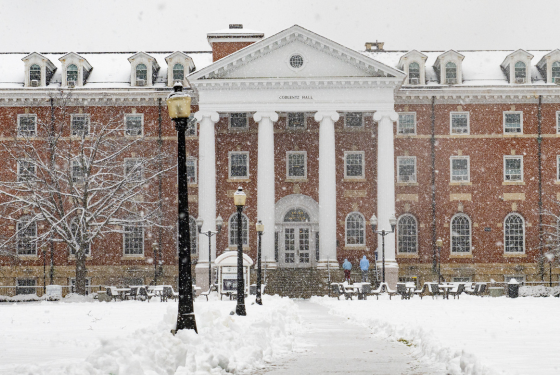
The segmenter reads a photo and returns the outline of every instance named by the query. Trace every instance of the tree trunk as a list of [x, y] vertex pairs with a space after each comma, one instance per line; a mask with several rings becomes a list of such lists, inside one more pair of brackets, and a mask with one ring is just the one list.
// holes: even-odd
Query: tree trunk
[[86, 260], [86, 252], [85, 245], [81, 244], [80, 250], [76, 252], [76, 280], [75, 285], [77, 294], [84, 295], [86, 294], [86, 279], [87, 275]]

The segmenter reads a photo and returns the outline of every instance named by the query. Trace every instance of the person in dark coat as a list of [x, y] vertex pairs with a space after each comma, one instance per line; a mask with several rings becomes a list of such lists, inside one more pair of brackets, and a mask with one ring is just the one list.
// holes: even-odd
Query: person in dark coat
[[343, 268], [345, 277], [345, 281], [350, 282], [350, 277], [352, 266], [352, 264], [347, 260], [349, 259], [345, 259], [342, 266]]

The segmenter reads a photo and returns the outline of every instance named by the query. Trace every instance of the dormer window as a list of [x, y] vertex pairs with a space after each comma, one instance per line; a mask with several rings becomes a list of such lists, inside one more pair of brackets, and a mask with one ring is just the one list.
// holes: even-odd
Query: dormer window
[[181, 83], [184, 79], [184, 66], [181, 64], [175, 64], [173, 67], [173, 80], [176, 81], [181, 81]]
[[409, 64], [409, 69], [408, 73], [409, 77], [409, 84], [414, 85], [420, 84], [421, 80], [420, 71], [420, 66], [417, 62], [413, 62]]
[[171, 87], [173, 86], [175, 82], [180, 81], [185, 87], [188, 84], [185, 79], [187, 75], [195, 70], [195, 66], [192, 58], [183, 52], [177, 51], [164, 58], [168, 66], [167, 73], [167, 85]]
[[87, 60], [83, 57], [74, 52], [70, 52], [58, 59], [62, 65], [62, 86], [73, 88], [74, 87], [82, 87], [86, 82], [93, 68]]
[[519, 61], [515, 63], [515, 83], [525, 83], [526, 81], [526, 66], [524, 62], [520, 61]]
[[76, 65], [72, 64], [67, 67], [66, 72], [66, 77], [68, 85], [69, 86], [75, 86], [77, 81], [78, 81], [78, 68]]
[[552, 64], [552, 82], [558, 84], [560, 84], [560, 61], [557, 61]]
[[457, 68], [456, 64], [452, 62], [448, 62], [445, 66], [445, 71], [446, 83], [449, 84], [456, 84], [457, 82]]
[[41, 68], [39, 65], [35, 64], [30, 67], [29, 74], [29, 78], [30, 86], [35, 87], [39, 87], [41, 84]]
[[146, 65], [142, 64], [138, 64], [136, 67], [136, 86], [146, 86], [147, 80], [147, 69]]
[[[128, 58], [128, 60], [131, 64], [131, 74], [130, 78], [131, 86], [142, 87], [151, 87], [155, 85], [160, 67], [156, 59], [144, 52], [139, 52]], [[170, 67], [169, 72], [173, 71]]]
[[[531, 61], [534, 56], [526, 51], [520, 49], [507, 55], [504, 60], [500, 65], [510, 84], [531, 84]], [[537, 69], [541, 69], [539, 67], [540, 61], [537, 65]]]

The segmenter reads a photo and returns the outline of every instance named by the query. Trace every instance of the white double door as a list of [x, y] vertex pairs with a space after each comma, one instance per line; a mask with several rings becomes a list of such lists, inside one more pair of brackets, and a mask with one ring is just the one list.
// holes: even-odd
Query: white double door
[[312, 226], [308, 224], [297, 224], [284, 224], [281, 234], [281, 240], [280, 249], [281, 247], [280, 262], [281, 266], [288, 267], [311, 267], [315, 265], [315, 234], [312, 230]]

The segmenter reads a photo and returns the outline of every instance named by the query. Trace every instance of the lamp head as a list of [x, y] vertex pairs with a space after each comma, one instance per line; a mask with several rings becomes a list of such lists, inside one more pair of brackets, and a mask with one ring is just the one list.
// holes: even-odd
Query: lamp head
[[245, 206], [246, 202], [246, 195], [243, 190], [242, 187], [238, 187], [238, 189], [234, 194], [234, 205], [238, 207], [241, 207]]
[[221, 216], [219, 215], [216, 220], [216, 223], [217, 231], [220, 232], [223, 226], [223, 220]]
[[180, 118], [187, 118], [190, 116], [191, 104], [191, 97], [187, 94], [182, 91], [183, 87], [182, 83], [176, 82], [174, 85], [174, 92], [169, 95], [167, 99], [167, 104], [168, 108], [169, 116], [173, 121]]
[[196, 219], [196, 223], [198, 231], [198, 233], [201, 233], [201, 229], [203, 225], [203, 219], [201, 219], [200, 217]]
[[443, 242], [441, 238], [438, 238], [436, 241], [436, 247], [440, 247], [440, 249], [443, 245]]
[[376, 231], [377, 226], [378, 222], [377, 218], [374, 213], [370, 219], [370, 224], [373, 231]]
[[257, 224], [256, 222], [256, 230], [259, 234], [260, 233], [264, 232], [264, 225], [261, 220], [258, 220]]
[[390, 217], [389, 222], [391, 226], [391, 230], [394, 232], [396, 227], [397, 221], [394, 214]]

